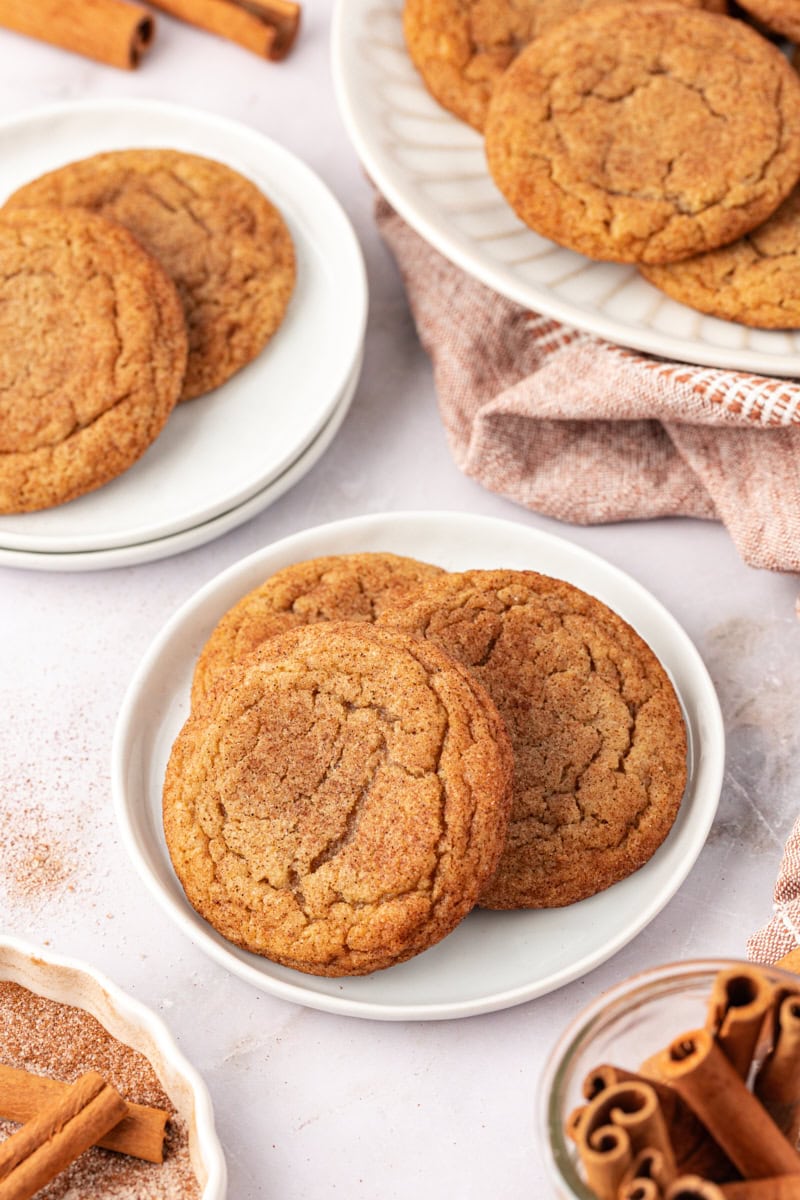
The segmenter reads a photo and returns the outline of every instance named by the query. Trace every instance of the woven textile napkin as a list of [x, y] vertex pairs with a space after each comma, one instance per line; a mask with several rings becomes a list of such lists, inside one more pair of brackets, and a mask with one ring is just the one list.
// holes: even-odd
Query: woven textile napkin
[[747, 944], [748, 955], [754, 962], [773, 963], [800, 945], [800, 817], [796, 823], [786, 843], [774, 892], [774, 916], [766, 925], [750, 938]]
[[433, 362], [440, 412], [457, 466], [487, 487], [529, 508], [566, 521], [586, 524], [674, 515], [716, 519], [725, 523], [743, 559], [753, 567], [800, 572], [800, 386], [791, 381], [664, 361], [628, 351], [524, 309], [490, 291], [444, 259], [405, 224], [382, 198], [377, 201], [378, 227], [398, 262], [420, 338]]

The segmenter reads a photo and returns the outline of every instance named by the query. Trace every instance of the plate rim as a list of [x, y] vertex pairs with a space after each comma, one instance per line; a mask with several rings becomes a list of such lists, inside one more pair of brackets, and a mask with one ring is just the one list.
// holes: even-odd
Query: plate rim
[[329, 420], [305, 448], [297, 459], [261, 490], [238, 505], [208, 520], [164, 537], [103, 550], [54, 552], [17, 550], [0, 545], [0, 568], [58, 572], [83, 572], [131, 566], [175, 556], [201, 546], [231, 531], [268, 508], [301, 481], [326, 453], [335, 439], [352, 405], [360, 380], [363, 358], [363, 350]]
[[[346, 338], [337, 339], [336, 362], [318, 392], [325, 397], [313, 419], [304, 429], [291, 450], [256, 484], [233, 490], [234, 500], [221, 500], [203, 509], [201, 518], [181, 518], [178, 528], [171, 527], [175, 520], [167, 522], [167, 532], [134, 529], [132, 535], [115, 533], [44, 533], [33, 537], [23, 529], [0, 531], [0, 540], [14, 543], [3, 548], [31, 554], [92, 554], [152, 542], [194, 529], [225, 514], [258, 495], [290, 469], [328, 425], [363, 355], [369, 309], [369, 286], [363, 250], [350, 217], [329, 185], [302, 157], [248, 123], [193, 106], [154, 98], [120, 97], [116, 96], [51, 102], [0, 116], [0, 140], [8, 131], [26, 133], [27, 128], [36, 125], [46, 133], [47, 121], [80, 118], [83, 114], [110, 122], [112, 128], [117, 113], [133, 117], [143, 114], [152, 121], [162, 115], [185, 125], [189, 136], [209, 128], [230, 136], [235, 159], [237, 146], [251, 146], [257, 153], [264, 150], [276, 164], [273, 174], [280, 177], [287, 165], [297, 183], [296, 191], [313, 192], [314, 208], [324, 197], [327, 217], [333, 215], [337, 224], [336, 236], [342, 258], [349, 260]], [[285, 203], [280, 210], [291, 225], [295, 213]], [[0, 514], [0, 524], [6, 516], [23, 519], [28, 514]], [[211, 393], [187, 404], [202, 404]], [[203, 153], [201, 148], [187, 152]]]
[[[347, 32], [354, 26], [353, 9], [358, 3], [364, 11], [373, 0], [335, 0], [331, 28], [331, 65], [336, 99], [343, 123], [357, 154], [370, 178], [405, 222], [447, 259], [470, 276], [512, 302], [615, 345], [660, 358], [681, 363], [790, 379], [800, 375], [800, 353], [781, 355], [767, 361], [759, 351], [699, 345], [692, 339], [654, 331], [641, 334], [602, 314], [585, 313], [552, 293], [545, 284], [540, 285], [535, 295], [509, 272], [481, 259], [462, 236], [455, 233], [444, 222], [440, 225], [408, 198], [362, 129], [349, 87], [346, 65]], [[682, 306], [700, 318], [711, 316]], [[725, 321], [725, 325], [741, 328], [740, 323]], [[388, 0], [393, 8], [400, 0]], [[762, 333], [787, 331], [753, 330]]]
[[[173, 922], [204, 953], [233, 974], [265, 992], [312, 1009], [369, 1019], [414, 1021], [461, 1018], [511, 1007], [556, 990], [605, 962], [640, 933], [676, 894], [700, 855], [718, 807], [725, 763], [725, 734], [719, 699], [702, 657], [682, 625], [653, 594], [624, 570], [568, 539], [514, 521], [453, 510], [414, 511], [406, 510], [351, 517], [303, 529], [266, 545], [218, 573], [198, 589], [171, 615], [149, 646], [127, 687], [114, 729], [111, 758], [112, 803], [124, 846], [142, 882]], [[463, 1001], [388, 1004], [307, 990], [302, 984], [271, 977], [236, 956], [217, 941], [218, 934], [167, 892], [153, 875], [140, 848], [126, 793], [126, 766], [137, 738], [134, 717], [145, 683], [174, 636], [210, 596], [269, 557], [318, 538], [352, 532], [355, 536], [387, 521], [391, 523], [459, 521], [482, 525], [485, 530], [512, 527], [557, 550], [567, 547], [579, 563], [598, 568], [648, 606], [680, 645], [682, 657], [692, 663], [693, 693], [701, 696], [707, 739], [702, 748], [702, 762], [709, 798], [698, 808], [681, 862], [668, 880], [614, 937], [553, 973], [546, 981], [521, 985]], [[297, 561], [308, 554], [301, 549]]]

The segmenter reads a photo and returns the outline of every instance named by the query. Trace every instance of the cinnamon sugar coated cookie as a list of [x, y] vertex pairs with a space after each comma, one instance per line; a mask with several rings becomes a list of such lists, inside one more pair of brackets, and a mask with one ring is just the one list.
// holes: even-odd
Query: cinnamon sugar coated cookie
[[[406, 0], [404, 11], [404, 33], [411, 58], [434, 98], [447, 109], [480, 131], [484, 128], [487, 110], [495, 84], [524, 47], [575, 13], [605, 4], [610, 0]], [[726, 0], [675, 0], [690, 7], [701, 7], [720, 12], [726, 11]], [[627, 0], [636, 5], [640, 0]]]
[[99, 487], [130, 467], [160, 433], [181, 391], [186, 366], [187, 338], [181, 305], [174, 286], [161, 267], [124, 228], [88, 212], [42, 208], [0, 214], [0, 513], [19, 513], [55, 506]]
[[566, 905], [600, 891], [644, 865], [665, 838], [677, 815], [686, 780], [686, 738], [679, 703], [664, 669], [636, 632], [604, 604], [569, 584], [530, 572], [499, 570], [446, 575], [427, 584], [416, 598], [386, 614], [379, 624], [428, 639], [469, 668], [493, 698], [509, 732], [514, 750], [514, 798], [507, 845], [497, 873], [482, 894], [480, 903], [488, 908], [550, 907]]
[[421, 582], [441, 573], [441, 568], [389, 553], [362, 553], [317, 558], [283, 568], [245, 596], [222, 617], [202, 651], [195, 669], [192, 686], [192, 704], [198, 703], [224, 671], [233, 664], [241, 661], [264, 641], [298, 626], [333, 620], [373, 622], [389, 605], [403, 598]]
[[770, 30], [794, 41], [800, 41], [800, 5], [797, 0], [738, 0], [741, 7], [765, 27]]
[[800, 190], [796, 189], [771, 218], [743, 238], [723, 248], [674, 264], [641, 268], [642, 274], [669, 296], [702, 312], [757, 328], [784, 329], [800, 328]]
[[192, 905], [228, 940], [282, 964], [317, 975], [361, 975], [406, 960], [443, 938], [469, 911], [498, 863], [508, 823], [512, 762], [507, 736], [493, 703], [467, 672], [434, 645], [365, 624], [328, 623], [303, 627], [269, 641], [247, 660], [235, 680], [194, 711], [173, 745], [164, 787], [164, 828], [173, 865]]
[[540, 38], [521, 54], [496, 87], [486, 126], [487, 159], [495, 181], [521, 219], [545, 237], [594, 258], [651, 263], [672, 262], [733, 241], [768, 218], [792, 189], [800, 174], [800, 80], [778, 49], [741, 21], [705, 11], [646, 2], [639, 5], [612, 4], [578, 14]]
[[8, 199], [6, 209], [41, 204], [82, 207], [114, 219], [127, 228], [160, 261], [177, 286], [184, 307], [189, 333], [189, 360], [181, 400], [191, 399], [213, 389], [257, 356], [283, 320], [295, 282], [295, 260], [291, 236], [279, 212], [251, 181], [222, 163], [183, 152], [166, 149], [134, 149], [99, 154], [65, 166], [23, 186]]

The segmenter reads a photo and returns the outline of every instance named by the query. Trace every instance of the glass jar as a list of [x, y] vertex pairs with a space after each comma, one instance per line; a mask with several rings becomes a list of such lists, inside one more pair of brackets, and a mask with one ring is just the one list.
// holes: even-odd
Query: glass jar
[[[610, 1064], [636, 1072], [641, 1062], [666, 1046], [679, 1034], [703, 1027], [716, 973], [741, 966], [752, 970], [754, 964], [725, 959], [674, 963], [649, 969], [606, 991], [576, 1017], [555, 1047], [545, 1067], [539, 1095], [539, 1133], [555, 1195], [560, 1200], [597, 1200], [581, 1178], [575, 1145], [565, 1134], [565, 1122], [570, 1113], [585, 1100], [580, 1089], [587, 1074], [599, 1065]], [[776, 968], [759, 966], [769, 980], [793, 988], [800, 987], [798, 976]]]

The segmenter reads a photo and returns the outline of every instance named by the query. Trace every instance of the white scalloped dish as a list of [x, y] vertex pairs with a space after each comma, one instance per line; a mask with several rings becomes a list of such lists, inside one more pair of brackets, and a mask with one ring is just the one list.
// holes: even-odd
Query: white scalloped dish
[[667, 297], [641, 277], [634, 266], [593, 261], [537, 235], [518, 219], [488, 174], [481, 135], [445, 110], [429, 95], [406, 50], [402, 30], [402, 0], [338, 0], [333, 29], [333, 68], [340, 110], [352, 141], [368, 173], [399, 214], [436, 249], [475, 278], [519, 304], [622, 345], [679, 361], [784, 376], [800, 375], [800, 332], [758, 330], [701, 314]]
[[201, 1200], [224, 1200], [226, 1193], [226, 1165], [216, 1133], [209, 1094], [200, 1076], [180, 1052], [163, 1022], [152, 1012], [123, 992], [107, 978], [86, 964], [56, 955], [47, 950], [3, 935], [0, 939], [0, 981], [14, 982], [47, 999], [77, 1008], [91, 1015], [118, 1041], [141, 1053], [148, 1060], [170, 1100], [188, 1128], [191, 1165], [202, 1189]]

